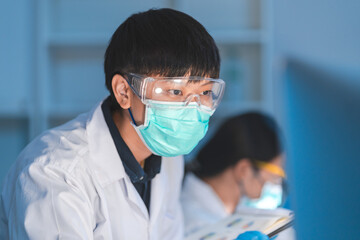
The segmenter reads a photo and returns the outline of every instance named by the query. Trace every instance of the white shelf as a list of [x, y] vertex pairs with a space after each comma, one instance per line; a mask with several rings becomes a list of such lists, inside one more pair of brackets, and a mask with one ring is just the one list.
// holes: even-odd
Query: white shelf
[[260, 43], [264, 42], [264, 35], [262, 31], [260, 30], [217, 30], [215, 31], [210, 31], [210, 34], [218, 44], [234, 44], [253, 43]]
[[235, 107], [240, 108], [255, 108], [262, 107], [262, 102], [260, 101], [245, 101], [247, 100], [241, 101], [223, 100], [220, 104], [220, 106], [226, 108]]
[[12, 111], [2, 111], [1, 109], [0, 114], [0, 119], [13, 119], [24, 118], [24, 119], [29, 117], [27, 113], [26, 112]]
[[[70, 33], [72, 34], [60, 33], [51, 33], [48, 38], [47, 41], [48, 46], [52, 48], [85, 47], [106, 47], [111, 38], [111, 34], [105, 33], [78, 34]], [[210, 31], [210, 34], [218, 44], [237, 44], [260, 43], [265, 42], [265, 34], [260, 30], [237, 30], [233, 29], [231, 30], [220, 30]]]
[[0, 118], [15, 118], [19, 117], [20, 118], [24, 118], [28, 117], [28, 106], [22, 106], [18, 104], [14, 103], [5, 103], [7, 104], [2, 104], [0, 107]]
[[99, 33], [83, 34], [85, 33], [79, 34], [72, 34], [56, 33], [52, 33], [47, 40], [48, 46], [53, 48], [64, 47], [106, 47], [111, 38], [111, 34]]
[[229, 101], [222, 101], [215, 113], [215, 116], [224, 117], [238, 113], [247, 111], [251, 111], [255, 110], [262, 111], [264, 110], [264, 106], [263, 102], [259, 101], [241, 101], [237, 102]]
[[75, 104], [70, 107], [65, 105], [59, 105], [61, 104], [57, 105], [52, 105], [48, 110], [48, 117], [51, 118], [62, 118], [73, 117], [78, 115], [82, 113], [90, 111], [94, 106], [95, 105], [83, 105]]

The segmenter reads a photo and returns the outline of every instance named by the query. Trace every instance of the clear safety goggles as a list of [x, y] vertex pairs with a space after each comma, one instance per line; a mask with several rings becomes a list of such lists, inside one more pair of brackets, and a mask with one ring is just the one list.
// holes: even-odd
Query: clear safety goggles
[[216, 109], [220, 102], [224, 93], [225, 87], [225, 83], [222, 79], [217, 79], [189, 76], [191, 77], [149, 77], [137, 74], [129, 73], [125, 74], [123, 73], [122, 75], [127, 81], [136, 95], [139, 97], [144, 104], [151, 104], [153, 101], [166, 103], [168, 107], [175, 106], [173, 107], [184, 106], [194, 106], [194, 104], [201, 108], [208, 109], [213, 112]]

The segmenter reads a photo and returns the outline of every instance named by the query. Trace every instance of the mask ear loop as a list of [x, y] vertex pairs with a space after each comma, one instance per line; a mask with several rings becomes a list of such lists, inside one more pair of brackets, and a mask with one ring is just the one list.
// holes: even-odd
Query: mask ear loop
[[130, 115], [132, 121], [135, 126], [137, 126], [136, 122], [135, 121], [132, 113], [129, 107], [128, 110], [128, 111]]

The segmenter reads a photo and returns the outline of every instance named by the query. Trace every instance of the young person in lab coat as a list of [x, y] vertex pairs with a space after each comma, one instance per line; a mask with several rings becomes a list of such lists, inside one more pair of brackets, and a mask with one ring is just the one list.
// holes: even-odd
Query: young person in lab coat
[[219, 104], [224, 91], [224, 82], [218, 78], [220, 62], [218, 50], [212, 38], [201, 24], [186, 14], [170, 9], [159, 9], [134, 14], [119, 26], [113, 35], [106, 51], [104, 65], [106, 85], [111, 95], [90, 111], [59, 127], [49, 130], [38, 137], [26, 147], [6, 177], [0, 204], [0, 239], [123, 239], [183, 239], [183, 219], [179, 200], [183, 175], [183, 160], [182, 155], [190, 152], [207, 133], [209, 119]]
[[[205, 146], [198, 153], [195, 160], [191, 162], [188, 167], [190, 171], [185, 177], [181, 200], [184, 208], [185, 230], [187, 234], [194, 232], [203, 227], [209, 224], [215, 223], [235, 212], [245, 205], [254, 204], [251, 199], [257, 199], [266, 194], [264, 190], [269, 189], [271, 190], [280, 188], [280, 192], [275, 191], [275, 195], [279, 192], [281, 197], [281, 180], [285, 175], [282, 168], [283, 162], [282, 151], [277, 133], [277, 127], [273, 119], [265, 115], [255, 112], [251, 112], [233, 117], [224, 122]], [[281, 198], [275, 198], [277, 202], [275, 208], [281, 203]], [[245, 209], [249, 212], [252, 209]], [[269, 203], [273, 205], [274, 201]]]

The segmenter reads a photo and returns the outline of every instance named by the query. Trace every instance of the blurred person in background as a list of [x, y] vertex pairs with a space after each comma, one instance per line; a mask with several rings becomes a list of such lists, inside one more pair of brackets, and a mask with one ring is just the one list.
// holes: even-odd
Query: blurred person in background
[[282, 182], [285, 175], [282, 167], [284, 163], [283, 152], [278, 135], [278, 128], [274, 120], [268, 116], [255, 112], [250, 112], [233, 117], [225, 121], [205, 146], [200, 150], [195, 159], [187, 165], [187, 173], [185, 177], [181, 200], [183, 204], [186, 234], [192, 233], [205, 226], [216, 222], [236, 212], [239, 208], [248, 207], [277, 208], [282, 202]]

